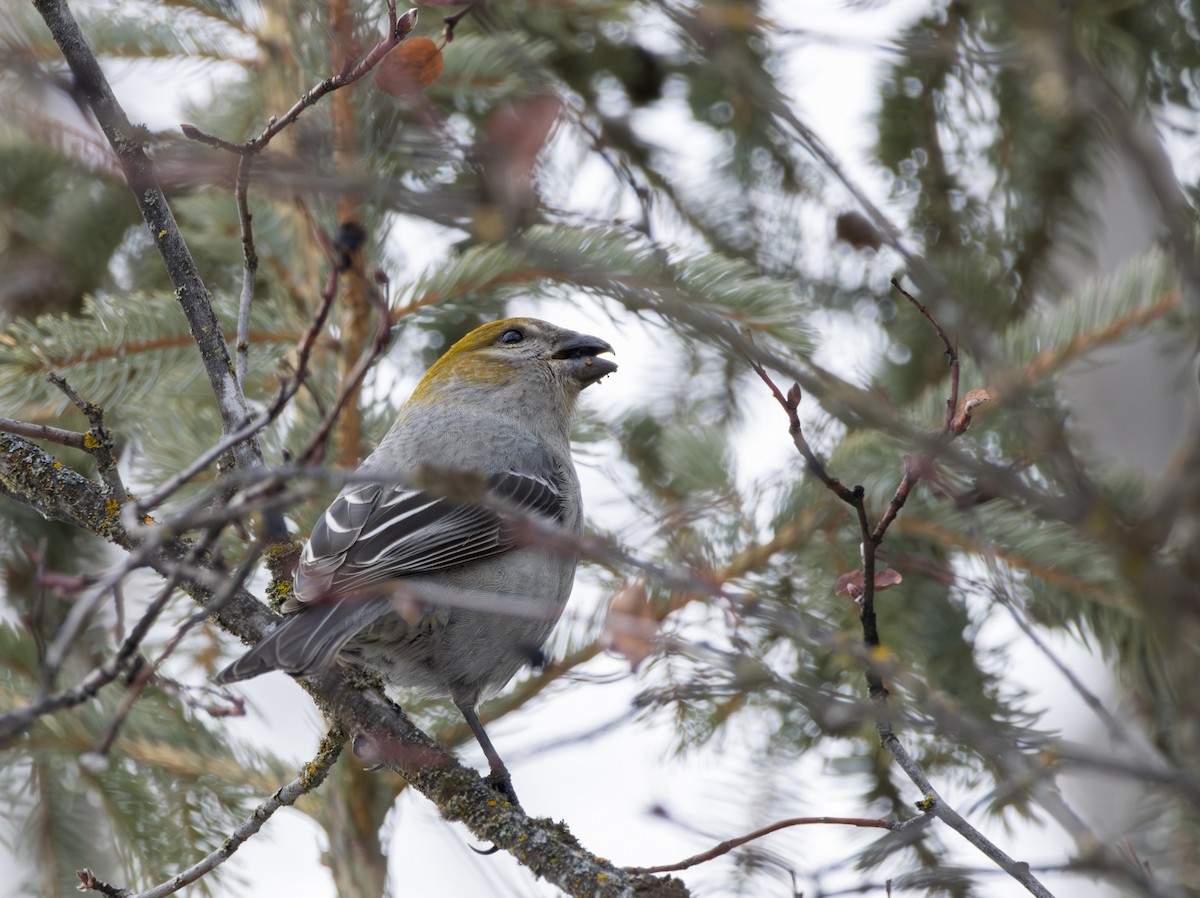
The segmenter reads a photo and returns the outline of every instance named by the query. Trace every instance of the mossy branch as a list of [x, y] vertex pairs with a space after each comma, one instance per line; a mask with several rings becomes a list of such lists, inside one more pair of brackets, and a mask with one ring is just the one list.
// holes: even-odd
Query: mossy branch
[[[432, 801], [445, 819], [464, 823], [476, 837], [510, 852], [522, 865], [572, 895], [606, 896], [686, 896], [690, 892], [676, 879], [630, 874], [585, 849], [563, 824], [530, 816], [520, 807], [503, 802], [475, 771], [463, 766], [434, 740], [413, 725], [397, 706], [370, 685], [359, 684], [338, 668], [301, 682], [326, 716], [346, 732], [364, 734], [380, 748], [386, 764]], [[0, 436], [0, 492], [49, 518], [65, 522], [127, 550], [145, 553], [145, 563], [161, 572], [178, 570], [178, 562], [188, 556], [191, 544], [179, 539], [165, 539], [159, 545], [139, 544], [121, 523], [119, 512], [99, 485], [66, 467], [35, 444], [15, 436]], [[257, 642], [279, 618], [245, 589], [237, 588], [212, 613], [219, 626], [248, 643]], [[183, 577], [179, 585], [203, 608], [211, 607], [214, 589], [196, 577]], [[193, 566], [218, 575], [209, 558], [202, 556]]]

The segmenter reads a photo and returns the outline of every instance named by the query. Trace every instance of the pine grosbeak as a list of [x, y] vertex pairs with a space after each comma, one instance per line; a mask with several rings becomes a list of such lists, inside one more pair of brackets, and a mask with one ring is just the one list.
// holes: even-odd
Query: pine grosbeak
[[537, 658], [571, 591], [577, 558], [568, 548], [539, 546], [521, 518], [544, 518], [571, 535], [582, 533], [583, 519], [579, 484], [571, 456], [569, 434], [575, 403], [582, 389], [617, 369], [615, 363], [596, 355], [613, 351], [605, 341], [528, 318], [509, 318], [482, 326], [461, 339], [430, 368], [376, 450], [361, 464], [357, 474], [378, 475], [379, 483], [350, 482], [318, 520], [296, 570], [293, 595], [282, 606], [286, 621], [216, 677], [225, 684], [277, 669], [298, 676], [316, 674], [340, 656], [378, 671], [388, 683], [432, 695], [448, 695], [457, 705], [488, 758], [493, 783], [511, 797], [511, 779], [476, 715], [477, 702], [498, 692], [519, 669]]

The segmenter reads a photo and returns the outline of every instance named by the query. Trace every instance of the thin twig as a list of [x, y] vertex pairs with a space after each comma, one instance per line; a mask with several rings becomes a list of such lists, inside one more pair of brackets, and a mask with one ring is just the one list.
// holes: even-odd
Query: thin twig
[[227, 860], [281, 808], [291, 806], [299, 797], [313, 791], [321, 785], [339, 756], [345, 741], [344, 735], [338, 729], [331, 729], [326, 735], [315, 757], [305, 765], [298, 777], [278, 790], [275, 794], [258, 805], [255, 809], [230, 835], [220, 847], [195, 864], [164, 882], [144, 891], [134, 893], [100, 882], [88, 868], [77, 872], [81, 882], [80, 889], [101, 891], [104, 895], [122, 898], [165, 898], [206, 875]]
[[32, 439], [44, 440], [76, 449], [86, 451], [85, 444], [85, 434], [40, 424], [19, 421], [0, 416], [0, 431]]
[[813, 451], [804, 436], [798, 414], [801, 392], [798, 384], [793, 384], [786, 397], [779, 389], [765, 369], [759, 362], [753, 359], [747, 359], [752, 368], [764, 382], [789, 418], [789, 432], [797, 449], [805, 460], [810, 472], [837, 496], [849, 504], [854, 504], [856, 495], [863, 487], [857, 487], [852, 490], [843, 485], [837, 478], [829, 475], [825, 467]]
[[[137, 651], [153, 623], [158, 617], [180, 582], [181, 574], [171, 574], [155, 598], [124, 640], [115, 654], [86, 677], [74, 688], [41, 697], [22, 708], [0, 715], [0, 746], [4, 745], [23, 732], [41, 716], [88, 701], [96, 696], [99, 690], [142, 661], [137, 655]], [[65, 650], [65, 639], [56, 639], [46, 659], [48, 673], [44, 679], [50, 679], [62, 661], [57, 655]], [[122, 577], [127, 570], [146, 563], [135, 554], [126, 563], [116, 569]], [[157, 547], [157, 542], [149, 541], [142, 546], [143, 553]]]
[[354, 395], [371, 367], [384, 352], [391, 341], [391, 322], [386, 300], [382, 292], [373, 287], [367, 287], [367, 293], [377, 309], [377, 325], [373, 341], [360, 357], [354, 369], [349, 372], [338, 396], [300, 456], [300, 462], [311, 463], [323, 453], [325, 441], [350, 397]]
[[347, 67], [343, 72], [323, 80], [302, 95], [283, 116], [272, 117], [267, 126], [258, 136], [238, 145], [204, 132], [192, 125], [185, 123], [179, 127], [187, 138], [243, 156], [259, 154], [282, 131], [296, 121], [303, 112], [313, 106], [329, 93], [353, 83], [366, 75], [412, 32], [417, 22], [418, 14], [415, 7], [397, 18], [395, 0], [387, 0], [389, 26], [387, 36], [374, 47], [356, 64], [352, 65], [347, 60]]
[[307, 369], [313, 347], [328, 317], [336, 291], [322, 292], [322, 301], [311, 324], [302, 336], [297, 351], [297, 361], [291, 377], [284, 381], [271, 405], [238, 431], [228, 435], [203, 453], [182, 471], [167, 480], [152, 494], [140, 500], [137, 504], [139, 515], [154, 509], [237, 444], [251, 437], [270, 423], [280, 414], [297, 391], [307, 375]]
[[960, 365], [957, 349], [952, 343], [940, 324], [924, 304], [919, 301], [910, 293], [901, 286], [898, 279], [894, 277], [890, 281], [891, 286], [903, 296], [931, 323], [945, 347], [945, 353], [950, 365], [951, 377], [951, 390], [946, 402], [947, 408], [943, 429], [947, 434], [951, 431], [953, 419], [958, 405]]
[[[923, 772], [894, 735], [890, 716], [882, 713], [887, 704], [888, 692], [875, 661], [875, 651], [881, 644], [874, 607], [876, 555], [888, 527], [905, 503], [910, 493], [938, 452], [931, 451], [917, 463], [906, 457], [904, 473], [888, 508], [873, 529], [869, 524], [863, 489], [847, 490], [836, 477], [829, 475], [810, 448], [801, 430], [798, 413], [800, 387], [795, 383], [785, 398], [761, 365], [751, 358], [750, 363], [788, 415], [790, 435], [809, 468], [832, 491], [855, 509], [861, 542], [863, 585], [859, 599], [864, 643], [866, 647], [865, 675], [871, 700], [876, 709], [876, 728], [882, 745], [926, 797], [916, 807], [937, 817], [959, 833], [1039, 898], [1049, 898], [1050, 894], [1031, 872], [1028, 865], [1013, 860], [940, 799]], [[893, 284], [932, 324], [945, 345], [952, 372], [952, 385], [939, 448], [961, 434], [970, 423], [969, 414], [959, 428], [957, 421], [959, 359], [956, 351], [941, 326], [927, 308], [905, 291], [893, 280]]]
[[84, 400], [63, 377], [55, 373], [49, 373], [46, 379], [60, 390], [89, 421], [90, 429], [84, 436], [84, 448], [96, 461], [98, 473], [113, 498], [119, 505], [124, 503], [128, 494], [118, 471], [112, 434], [104, 427], [104, 414], [102, 408], [94, 403]]
[[821, 816], [792, 818], [776, 822], [742, 836], [723, 841], [710, 849], [675, 863], [645, 867], [625, 867], [626, 871], [633, 874], [649, 874], [680, 871], [712, 860], [750, 842], [786, 828], [803, 825], [827, 824], [895, 830], [901, 827], [899, 823], [879, 818], [866, 818]]
[[[108, 755], [120, 729], [146, 684], [151, 681], [168, 657], [173, 653], [187, 633], [225, 603], [248, 579], [264, 548], [263, 542], [259, 540], [251, 549], [237, 571], [227, 578], [224, 587], [215, 597], [208, 608], [192, 615], [181, 624], [155, 660], [139, 668], [131, 679], [127, 690], [109, 728], [96, 751], [101, 756]], [[195, 553], [197, 558], [214, 543], [219, 533], [218, 528], [211, 528], [196, 545], [199, 552]]]
[[463, 9], [458, 12], [443, 18], [443, 40], [445, 44], [449, 44], [454, 40], [455, 34], [455, 29], [462, 19], [474, 11], [476, 4], [475, 2], [471, 2]]
[[250, 316], [258, 265], [258, 259], [253, 236], [252, 219], [248, 203], [248, 192], [252, 157], [242, 156], [238, 162], [235, 183], [235, 202], [238, 214], [243, 252], [243, 268], [235, 349], [236, 369], [238, 380], [244, 391], [248, 372]]

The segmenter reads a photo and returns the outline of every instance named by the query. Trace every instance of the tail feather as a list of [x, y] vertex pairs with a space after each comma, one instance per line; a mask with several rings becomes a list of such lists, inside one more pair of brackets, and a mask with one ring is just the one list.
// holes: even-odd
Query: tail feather
[[367, 599], [341, 598], [306, 607], [289, 615], [286, 620], [240, 658], [218, 673], [215, 679], [217, 683], [226, 684], [248, 679], [273, 670], [280, 670], [295, 676], [309, 676], [327, 668], [339, 652], [353, 636], [388, 610], [392, 604], [386, 596], [376, 596]]

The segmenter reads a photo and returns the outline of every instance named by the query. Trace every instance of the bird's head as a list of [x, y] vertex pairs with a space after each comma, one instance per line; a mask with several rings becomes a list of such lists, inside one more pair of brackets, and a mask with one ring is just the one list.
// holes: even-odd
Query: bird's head
[[616, 370], [616, 363], [599, 355], [614, 352], [604, 340], [558, 327], [545, 321], [531, 318], [507, 318], [484, 325], [468, 333], [436, 361], [418, 385], [410, 401], [418, 404], [436, 401], [494, 401], [508, 406], [514, 399], [520, 407], [533, 409], [548, 401], [568, 414], [581, 390]]

